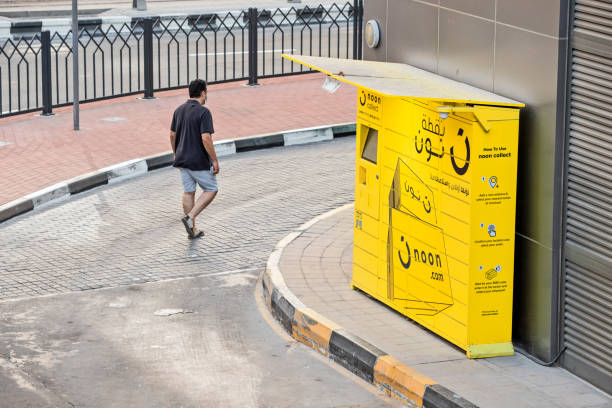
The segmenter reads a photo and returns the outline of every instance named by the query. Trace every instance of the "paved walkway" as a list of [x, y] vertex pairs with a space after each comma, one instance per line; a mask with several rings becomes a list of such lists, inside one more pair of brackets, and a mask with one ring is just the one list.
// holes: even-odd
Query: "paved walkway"
[[124, 182], [120, 182], [73, 196], [68, 201], [54, 202], [44, 207], [0, 224], [0, 300], [92, 289], [234, 270], [264, 267], [277, 242], [290, 231], [315, 216], [350, 201], [353, 195], [353, 176], [354, 138], [348, 137], [329, 142], [297, 147], [276, 148], [238, 154], [220, 158], [221, 173], [218, 177], [220, 193], [208, 209], [196, 221], [207, 234], [202, 240], [188, 240], [180, 220], [182, 216], [180, 175], [174, 168], [157, 170]]
[[472, 360], [466, 358], [465, 353], [422, 327], [360, 291], [350, 290], [352, 273], [353, 207], [332, 216], [318, 222], [296, 239], [283, 251], [280, 268], [288, 287], [304, 304], [422, 373], [458, 393], [482, 408], [551, 407], [578, 408], [585, 407], [612, 407], [612, 398], [590, 386], [568, 372], [558, 367], [549, 368], [541, 366], [518, 354], [514, 356]]
[[309, 219], [352, 200], [354, 139], [349, 137], [330, 142], [241, 153], [221, 159], [220, 195], [197, 220], [207, 235], [199, 240], [188, 240], [180, 220], [182, 192], [178, 170], [168, 168], [79, 194], [64, 202], [56, 202], [0, 224], [0, 340], [0, 390], [2, 407], [78, 407], [82, 408], [133, 407], [198, 407], [233, 408], [298, 407], [327, 408], [352, 407], [384, 408], [388, 400], [378, 392], [286, 336], [267, 313], [260, 296], [253, 293], [271, 251], [283, 236]]
[[[72, 131], [73, 120], [71, 107], [56, 109], [54, 117], [43, 117], [30, 114], [0, 119], [0, 205], [59, 182], [124, 161], [169, 151], [169, 127], [173, 110], [187, 98], [187, 91], [183, 89], [156, 94], [157, 100], [141, 100], [134, 96], [81, 105], [81, 131]], [[295, 76], [263, 80], [260, 87], [247, 87], [241, 82], [210, 86], [207, 105], [213, 114], [215, 130], [214, 140], [244, 137], [308, 127], [355, 121], [355, 87], [343, 86], [333, 95], [320, 90], [324, 78], [320, 73]]]

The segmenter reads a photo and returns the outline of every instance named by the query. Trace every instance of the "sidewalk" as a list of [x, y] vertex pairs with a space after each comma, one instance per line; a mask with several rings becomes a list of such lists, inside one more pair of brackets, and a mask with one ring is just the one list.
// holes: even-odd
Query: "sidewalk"
[[349, 207], [329, 217], [322, 219], [306, 230], [283, 250], [279, 264], [281, 273], [290, 291], [307, 307], [316, 311], [344, 329], [358, 336], [419, 372], [453, 391], [482, 408], [551, 407], [612, 407], [612, 398], [587, 384], [561, 368], [541, 366], [521, 355], [484, 359], [467, 359], [464, 352], [434, 334], [360, 291], [351, 291], [350, 284], [352, 275], [353, 207]]
[[[187, 99], [187, 89], [156, 93], [156, 100], [142, 100], [132, 96], [81, 105], [80, 131], [72, 131], [73, 119], [71, 107], [54, 109], [55, 116], [45, 117], [29, 114], [0, 119], [0, 205], [59, 182], [121, 162], [164, 152], [170, 150], [169, 129], [172, 113], [176, 107]], [[215, 131], [214, 140], [231, 139], [309, 127], [354, 121], [354, 99], [357, 93], [353, 87], [342, 87], [332, 95], [321, 90], [324, 76], [317, 74], [302, 75], [262, 80], [260, 87], [246, 87], [244, 81], [210, 86], [207, 106], [213, 113]]]

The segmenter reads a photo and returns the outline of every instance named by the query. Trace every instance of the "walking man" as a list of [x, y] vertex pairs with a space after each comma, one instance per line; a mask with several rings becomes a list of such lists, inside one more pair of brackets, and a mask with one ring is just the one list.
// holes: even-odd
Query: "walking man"
[[[196, 79], [189, 84], [189, 99], [175, 110], [171, 124], [170, 141], [175, 157], [173, 165], [180, 170], [184, 193], [182, 199], [182, 203], [185, 216], [182, 221], [190, 239], [197, 238], [203, 236], [203, 231], [196, 228], [195, 223], [196, 217], [210, 204], [217, 194], [218, 188], [216, 177], [220, 170], [212, 138], [214, 131], [211, 112], [204, 106], [207, 99], [207, 83], [201, 79]], [[203, 192], [195, 201], [196, 183], [202, 188]]]

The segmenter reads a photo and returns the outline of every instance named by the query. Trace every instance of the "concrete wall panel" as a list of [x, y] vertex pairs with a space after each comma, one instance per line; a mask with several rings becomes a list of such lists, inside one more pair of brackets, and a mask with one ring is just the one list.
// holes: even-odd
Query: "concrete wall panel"
[[495, 0], [440, 0], [440, 6], [448, 8], [481, 17], [491, 19], [495, 18]]
[[544, 360], [549, 360], [551, 356], [550, 344], [551, 320], [551, 301], [552, 257], [552, 251], [518, 235], [515, 244], [515, 272], [513, 326], [513, 341], [535, 355]]
[[[519, 27], [555, 37], [559, 36], [560, 27], [564, 27], [560, 22], [560, 13], [562, 0], [497, 0], [497, 21], [503, 23]], [[563, 9], [566, 10], [566, 5]]]
[[438, 20], [438, 7], [432, 6], [410, 0], [389, 0], [389, 16], [387, 29], [388, 33], [388, 40], [387, 61], [392, 62], [403, 62], [433, 72], [437, 71]]
[[558, 40], [498, 24], [497, 31], [497, 38], [495, 83], [494, 92], [523, 102], [528, 106], [521, 110], [517, 207], [517, 231], [550, 248], [552, 247], [552, 204], [554, 188], [555, 144], [557, 123], [556, 116], [557, 92]]
[[439, 50], [438, 73], [449, 78], [476, 86], [489, 91], [493, 91], [494, 57], [494, 35], [495, 23], [464, 14], [457, 13], [449, 10], [440, 9]]

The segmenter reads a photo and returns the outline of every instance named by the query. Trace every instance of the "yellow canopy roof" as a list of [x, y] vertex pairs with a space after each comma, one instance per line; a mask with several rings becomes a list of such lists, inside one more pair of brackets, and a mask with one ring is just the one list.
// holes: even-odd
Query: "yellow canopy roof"
[[296, 55], [283, 55], [283, 57], [327, 74], [340, 81], [372, 90], [390, 96], [422, 98], [431, 100], [490, 105], [496, 105], [522, 107], [524, 104], [466, 84], [455, 81], [406, 64], [355, 60]]

